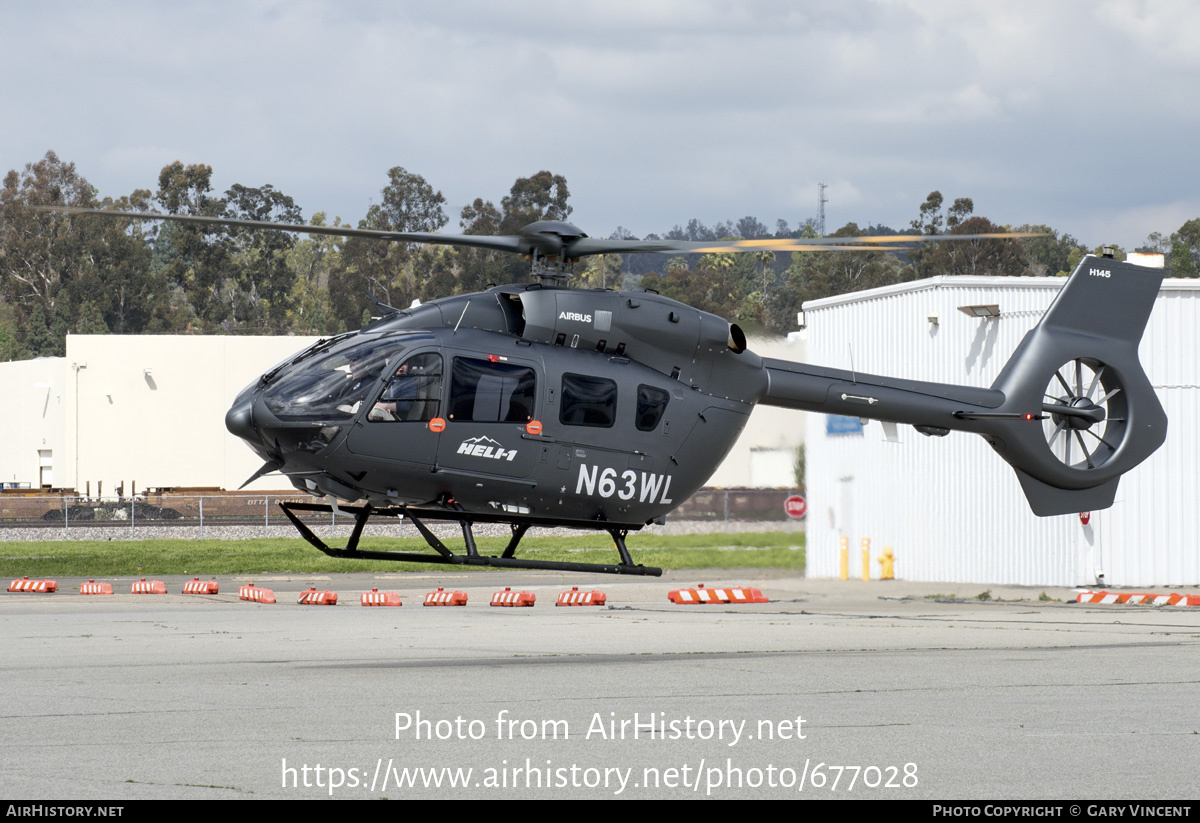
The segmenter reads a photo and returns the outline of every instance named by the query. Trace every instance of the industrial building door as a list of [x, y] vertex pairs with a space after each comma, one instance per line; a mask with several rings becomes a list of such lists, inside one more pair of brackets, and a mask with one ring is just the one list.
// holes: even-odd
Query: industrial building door
[[53, 488], [52, 469], [52, 450], [39, 450], [39, 486], [42, 488]]

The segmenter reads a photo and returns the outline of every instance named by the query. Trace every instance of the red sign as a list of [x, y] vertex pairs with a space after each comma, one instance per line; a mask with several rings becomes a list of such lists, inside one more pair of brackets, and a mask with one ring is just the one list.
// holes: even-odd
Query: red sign
[[1090, 511], [1088, 512], [1079, 512], [1079, 518], [1083, 526], [1087, 526], [1090, 521]]
[[804, 519], [807, 509], [807, 503], [803, 497], [796, 495], [786, 499], [784, 506], [786, 512], [788, 516], [794, 519]]

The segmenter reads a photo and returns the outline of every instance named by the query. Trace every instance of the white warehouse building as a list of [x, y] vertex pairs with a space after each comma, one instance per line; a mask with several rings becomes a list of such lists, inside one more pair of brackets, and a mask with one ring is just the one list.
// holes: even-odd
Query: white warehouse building
[[[235, 489], [262, 464], [250, 449], [224, 429], [224, 415], [239, 391], [273, 365], [316, 341], [315, 337], [67, 335], [66, 356], [0, 364], [0, 416], [17, 422], [17, 430], [0, 442], [0, 479], [5, 485], [71, 489], [92, 495], [141, 492], [148, 487], [202, 487]], [[275, 489], [288, 486], [277, 477], [260, 480], [250, 488]]]
[[[1155, 586], [1200, 584], [1200, 470], [1196, 422], [1200, 409], [1200, 348], [1198, 344], [1200, 280], [1166, 279], [1140, 346], [1140, 358], [1169, 419], [1167, 441], [1155, 454], [1121, 479], [1114, 506], [1107, 510], [1045, 518], [1033, 515], [1013, 471], [980, 436], [953, 431], [947, 437], [927, 437], [904, 425], [890, 430], [874, 420], [859, 428], [857, 421], [812, 414], [807, 427], [808, 575], [835, 578], [839, 573], [839, 540], [848, 537], [852, 569], [859, 569], [861, 538], [870, 538], [874, 578], [880, 574], [877, 559], [884, 546], [894, 547], [896, 577], [909, 580], [1055, 586]], [[940, 277], [806, 303], [809, 362], [819, 365], [910, 379], [988, 387], [1027, 331], [1035, 325], [1065, 282], [1062, 278]], [[968, 317], [959, 307], [999, 304], [998, 318]]]

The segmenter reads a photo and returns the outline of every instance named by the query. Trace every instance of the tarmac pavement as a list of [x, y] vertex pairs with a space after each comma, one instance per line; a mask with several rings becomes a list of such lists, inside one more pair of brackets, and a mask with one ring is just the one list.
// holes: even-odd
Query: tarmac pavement
[[[187, 577], [166, 578], [168, 595], [127, 595], [132, 578], [113, 578], [115, 596], [79, 596], [78, 579], [61, 580], [58, 594], [1, 594], [0, 783], [4, 797], [31, 799], [234, 798], [403, 798], [804, 797], [962, 799], [1194, 799], [1200, 750], [1200, 608], [1074, 605], [1072, 590], [994, 586], [815, 580], [763, 571], [681, 571], [656, 579], [551, 573], [457, 572], [377, 575], [257, 576], [252, 581], [277, 593], [275, 606], [239, 601], [236, 587], [251, 578], [222, 578], [219, 596], [178, 595]], [[699, 584], [758, 586], [772, 601], [766, 604], [681, 606], [668, 603], [667, 591]], [[606, 607], [554, 607], [558, 593], [573, 586], [607, 592]], [[492, 608], [491, 594], [507, 586], [536, 593], [535, 608]], [[422, 608], [423, 594], [440, 586], [469, 593], [466, 607]], [[401, 608], [362, 608], [358, 594], [376, 587], [402, 594]], [[338, 606], [298, 606], [297, 594], [310, 586], [339, 592]]]

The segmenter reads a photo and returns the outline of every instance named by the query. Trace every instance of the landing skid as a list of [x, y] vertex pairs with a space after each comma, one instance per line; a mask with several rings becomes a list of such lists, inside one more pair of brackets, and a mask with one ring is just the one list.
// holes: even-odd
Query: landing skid
[[[279, 506], [304, 539], [330, 557], [509, 568], [536, 569], [595, 573], [661, 576], [662, 569], [634, 564], [625, 543], [628, 529], [610, 528], [601, 523], [584, 527], [606, 532], [611, 536], [620, 557], [619, 564], [578, 563], [524, 559], [515, 557], [516, 547], [532, 525], [561, 525], [549, 521], [544, 523], [498, 516], [472, 515], [450, 510], [415, 509], [403, 506], [377, 508], [370, 506], [339, 506], [338, 513], [354, 515], [355, 523], [345, 548], [329, 547], [304, 524], [294, 512], [310, 512], [333, 513], [333, 507], [325, 504], [280, 501]], [[357, 546], [368, 519], [373, 516], [390, 517], [407, 517], [437, 554], [410, 552], [358, 550]], [[510, 525], [511, 539], [500, 556], [479, 555], [472, 529], [474, 522], [501, 522]], [[455, 554], [425, 525], [424, 520], [459, 522], [462, 529], [466, 554]]]

